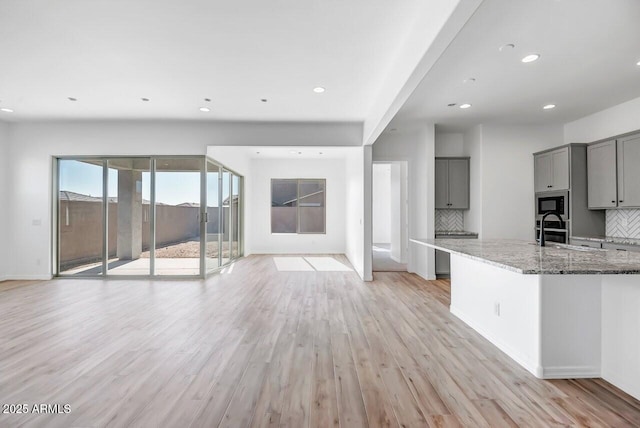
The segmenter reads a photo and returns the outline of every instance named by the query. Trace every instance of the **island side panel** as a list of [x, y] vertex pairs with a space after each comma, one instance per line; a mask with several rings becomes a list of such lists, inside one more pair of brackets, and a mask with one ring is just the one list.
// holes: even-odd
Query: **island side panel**
[[451, 312], [537, 377], [542, 377], [543, 373], [540, 358], [540, 287], [538, 275], [524, 275], [451, 253]]
[[603, 275], [602, 280], [602, 377], [629, 394], [640, 400], [640, 275]]
[[541, 361], [543, 369], [543, 378], [589, 378], [600, 377], [601, 367], [601, 275], [540, 275], [541, 291]]

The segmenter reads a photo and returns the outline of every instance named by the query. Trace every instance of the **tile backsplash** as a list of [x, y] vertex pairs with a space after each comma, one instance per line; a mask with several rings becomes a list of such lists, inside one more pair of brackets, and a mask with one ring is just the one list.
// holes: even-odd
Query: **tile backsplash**
[[462, 210], [444, 209], [435, 209], [435, 231], [464, 231], [464, 214]]
[[606, 210], [606, 236], [640, 239], [640, 209], [619, 209], [615, 210]]

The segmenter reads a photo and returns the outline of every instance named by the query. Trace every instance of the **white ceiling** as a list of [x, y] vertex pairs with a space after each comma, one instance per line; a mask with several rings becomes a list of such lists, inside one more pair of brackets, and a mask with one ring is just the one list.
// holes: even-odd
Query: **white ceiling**
[[[347, 0], [250, 0], [228, 1], [196, 0], [183, 1], [155, 0], [0, 0], [0, 107], [15, 109], [12, 115], [3, 114], [0, 119], [22, 120], [41, 119], [196, 119], [262, 121], [363, 121], [386, 85], [401, 87], [407, 77], [391, 71], [398, 58], [415, 65], [432, 40], [411, 38], [417, 27], [440, 29], [458, 1], [450, 0]], [[400, 55], [406, 45], [412, 45], [411, 59]], [[315, 86], [326, 87], [324, 94], [313, 93]], [[213, 111], [204, 114], [197, 109], [204, 105]]]
[[[640, 0], [485, 0], [439, 59], [386, 129], [409, 127], [420, 121], [435, 122], [442, 131], [461, 131], [480, 123], [542, 124], [565, 123], [620, 103], [640, 96], [640, 47]], [[530, 53], [541, 54], [539, 61], [523, 64], [520, 59]], [[455, 107], [447, 107], [448, 103], [471, 103], [472, 107], [465, 110]], [[515, 49], [499, 52], [499, 47], [509, 43], [515, 44]], [[554, 110], [543, 110], [541, 106], [552, 103], [558, 105]], [[476, 83], [462, 83], [469, 77], [476, 78]]]
[[244, 156], [250, 159], [277, 160], [294, 160], [307, 159], [332, 160], [343, 159], [349, 154], [354, 152], [357, 148], [351, 147], [319, 146], [271, 146], [267, 147], [255, 146], [236, 146], [232, 147], [227, 147], [227, 150], [235, 152], [239, 155]]

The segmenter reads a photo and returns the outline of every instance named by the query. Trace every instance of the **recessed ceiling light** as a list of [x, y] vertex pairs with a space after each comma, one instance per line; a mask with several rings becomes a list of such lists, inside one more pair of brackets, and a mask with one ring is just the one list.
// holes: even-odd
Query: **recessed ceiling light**
[[539, 59], [541, 55], [537, 54], [531, 54], [526, 56], [520, 60], [524, 63], [528, 63], [533, 62]]
[[319, 152], [319, 155], [323, 155], [323, 152]]
[[210, 108], [206, 107], [201, 107], [198, 109], [202, 112], [210, 112], [211, 110]]
[[396, 132], [397, 130], [397, 128], [392, 128], [391, 127], [390, 132]]
[[325, 92], [325, 88], [323, 87], [316, 87], [312, 90], [316, 93], [321, 93]]
[[262, 101], [261, 102], [265, 103], [269, 100], [264, 98], [260, 100]]
[[144, 98], [144, 97], [140, 99], [144, 102], [148, 102], [151, 100], [148, 98]]
[[70, 101], [74, 101], [73, 102], [77, 101], [77, 98], [72, 97], [68, 97], [69, 102]]
[[296, 153], [299, 155], [300, 155], [303, 153], [301, 152]]
[[499, 46], [499, 51], [504, 52], [504, 51], [508, 51], [514, 48], [515, 46], [514, 44], [508, 43], [510, 44], [506, 44], [500, 47]]
[[465, 80], [464, 78], [463, 83], [468, 84], [472, 84], [476, 82], [476, 79], [471, 77], [466, 79]]
[[548, 104], [544, 106], [543, 105], [543, 109], [547, 110], [555, 108], [557, 106], [554, 104]]
[[211, 102], [211, 99], [209, 98], [204, 98], [204, 101], [207, 102]]
[[640, 61], [639, 61], [635, 64], [638, 66], [640, 66]]
[[259, 150], [258, 152], [257, 150], [256, 154], [260, 154]]
[[13, 109], [7, 108], [0, 108], [0, 111], [8, 113], [13, 113], [14, 111]]
[[446, 106], [451, 107], [458, 105], [455, 103], [450, 103]]
[[462, 109], [466, 109], [471, 107], [472, 105], [468, 103], [465, 103], [458, 106]]

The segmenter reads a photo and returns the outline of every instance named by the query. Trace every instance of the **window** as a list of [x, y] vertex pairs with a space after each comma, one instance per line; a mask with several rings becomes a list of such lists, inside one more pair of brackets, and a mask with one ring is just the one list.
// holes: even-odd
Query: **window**
[[325, 198], [326, 180], [322, 179], [272, 179], [271, 184], [271, 233], [325, 234]]

